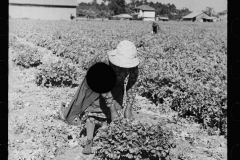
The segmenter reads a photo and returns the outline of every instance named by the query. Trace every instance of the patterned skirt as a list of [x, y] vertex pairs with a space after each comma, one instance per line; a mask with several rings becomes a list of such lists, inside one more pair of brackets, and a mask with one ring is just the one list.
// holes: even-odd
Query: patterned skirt
[[[92, 103], [94, 104], [91, 105], [80, 115], [79, 116], [81, 122], [85, 123], [88, 121], [95, 124], [102, 125], [105, 123], [110, 123], [111, 121], [111, 115], [110, 110], [106, 105], [105, 99], [101, 96], [99, 96], [99, 98]], [[123, 84], [114, 88], [111, 92], [113, 96], [113, 97], [122, 107], [123, 102], [124, 90], [124, 84]], [[120, 116], [124, 116], [122, 114], [123, 108], [116, 108]]]
[[[101, 125], [101, 126], [105, 123], [110, 123], [111, 119], [111, 115], [109, 111], [107, 114], [103, 112], [99, 112], [95, 111], [95, 113], [92, 109], [91, 111], [87, 110], [81, 115], [79, 115], [80, 120], [84, 123], [88, 122], [87, 121], [91, 123], [98, 124], [96, 125]], [[117, 111], [120, 116], [123, 116], [123, 109], [118, 109]]]

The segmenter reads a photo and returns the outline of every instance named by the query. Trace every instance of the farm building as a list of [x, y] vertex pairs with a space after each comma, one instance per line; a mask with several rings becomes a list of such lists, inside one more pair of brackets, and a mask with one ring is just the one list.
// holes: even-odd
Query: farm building
[[155, 21], [155, 9], [147, 5], [141, 5], [135, 8], [135, 12], [138, 14], [138, 18], [142, 17], [144, 19], [142, 20], [151, 21]]
[[206, 17], [208, 18], [203, 18], [203, 22], [217, 22], [218, 20], [218, 18], [216, 17]]
[[157, 19], [158, 17], [158, 21], [168, 21], [170, 19], [168, 17], [164, 16], [158, 16]]
[[202, 12], [194, 12], [190, 14], [181, 18], [183, 19], [181, 20], [186, 21], [192, 21], [195, 22], [193, 21], [203, 22], [204, 17], [205, 18], [208, 18], [209, 16]]
[[227, 21], [227, 10], [223, 11], [218, 13], [219, 19], [221, 21]]
[[32, 19], [53, 20], [70, 20], [71, 15], [75, 17], [76, 17], [76, 8], [78, 4], [77, 5], [77, 0], [9, 0], [9, 17], [14, 18], [27, 18]]
[[113, 21], [114, 19], [119, 20], [117, 19], [122, 20], [129, 20], [133, 18], [133, 17], [127, 14], [122, 14], [118, 15], [112, 16]]

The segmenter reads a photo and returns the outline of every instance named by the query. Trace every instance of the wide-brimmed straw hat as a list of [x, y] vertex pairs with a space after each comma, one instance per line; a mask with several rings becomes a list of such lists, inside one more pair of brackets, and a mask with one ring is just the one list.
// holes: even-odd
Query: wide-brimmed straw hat
[[118, 44], [117, 49], [113, 50], [109, 52], [108, 51], [108, 55], [110, 62], [117, 66], [125, 68], [131, 68], [137, 66], [139, 64], [139, 60], [137, 56], [137, 50], [135, 44], [127, 40], [123, 40]]

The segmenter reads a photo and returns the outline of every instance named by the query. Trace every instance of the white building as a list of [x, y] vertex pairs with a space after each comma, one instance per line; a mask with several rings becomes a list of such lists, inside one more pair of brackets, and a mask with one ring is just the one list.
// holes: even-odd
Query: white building
[[204, 18], [203, 21], [206, 22], [217, 22], [218, 20], [218, 18], [216, 17], [207, 17], [209, 18]]
[[138, 13], [138, 18], [143, 18], [143, 20], [150, 21], [155, 21], [155, 9], [147, 5], [143, 5], [139, 6], [135, 8], [135, 12]]
[[158, 17], [158, 21], [169, 21], [169, 18], [164, 16], [158, 16], [157, 19]]
[[205, 19], [209, 17], [209, 16], [204, 13], [200, 11], [201, 12], [193, 12], [188, 15], [187, 15], [183, 17], [182, 18], [183, 21], [187, 21], [198, 22], [203, 22], [204, 20]]
[[72, 15], [72, 16], [76, 17], [76, 10], [77, 4], [78, 6], [77, 0], [9, 0], [9, 17], [14, 18], [27, 18], [32, 19], [53, 20], [70, 20], [70, 16]]

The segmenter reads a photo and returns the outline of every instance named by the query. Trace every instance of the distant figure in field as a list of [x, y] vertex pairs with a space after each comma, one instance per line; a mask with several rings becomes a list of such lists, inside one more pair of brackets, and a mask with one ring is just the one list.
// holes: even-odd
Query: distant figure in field
[[71, 21], [72, 20], [75, 18], [71, 13], [70, 19], [71, 17]]
[[158, 24], [155, 22], [154, 21], [152, 25], [153, 31], [154, 32], [152, 33], [157, 34], [157, 32], [158, 32], [160, 28]]
[[155, 22], [153, 22], [152, 27], [153, 28], [152, 32], [153, 34], [157, 34], [158, 32], [161, 33], [166, 34], [166, 32], [160, 28], [158, 24]]

